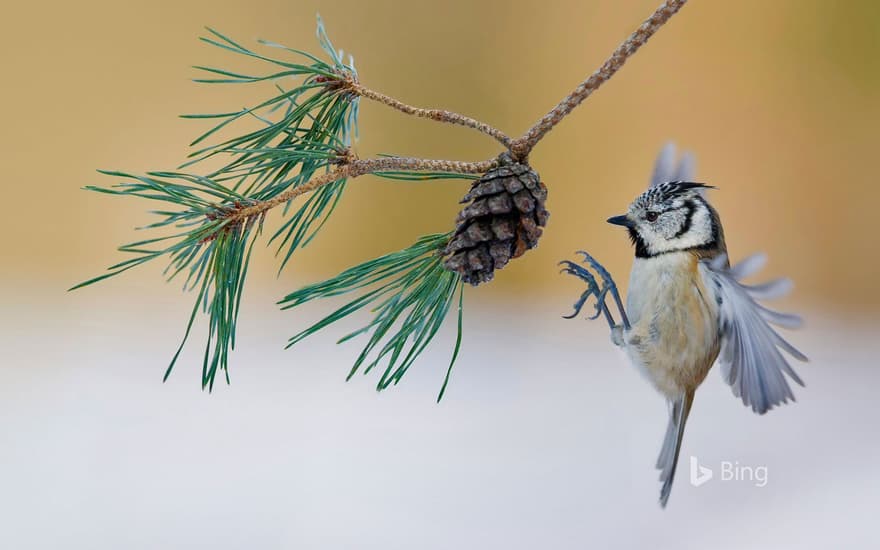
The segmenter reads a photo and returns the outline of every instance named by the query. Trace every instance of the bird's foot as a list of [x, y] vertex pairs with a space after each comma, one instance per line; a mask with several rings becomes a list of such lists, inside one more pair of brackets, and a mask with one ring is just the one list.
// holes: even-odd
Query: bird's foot
[[608, 291], [607, 287], [600, 287], [594, 275], [585, 268], [571, 261], [563, 261], [559, 264], [564, 266], [560, 273], [566, 273], [574, 276], [582, 280], [587, 283], [587, 288], [573, 305], [574, 310], [572, 314], [563, 317], [566, 318], [573, 318], [578, 315], [587, 301], [591, 296], [595, 296], [597, 301], [596, 306], [596, 313], [589, 319], [596, 319], [603, 312], [603, 308], [605, 308], [604, 299]]
[[630, 324], [617, 286], [608, 270], [592, 257], [588, 252], [580, 250], [576, 252], [584, 257], [584, 262], [594, 269], [602, 280], [602, 285], [601, 289], [603, 294], [603, 299], [605, 293], [610, 293], [614, 299], [617, 308], [622, 320], [622, 324], [625, 329], [630, 329]]
[[618, 327], [605, 301], [606, 296], [609, 292], [614, 297], [623, 319], [623, 328], [629, 328], [629, 324], [615, 283], [607, 270], [586, 252], [579, 251], [584, 257], [584, 262], [594, 269], [601, 280], [601, 285], [595, 275], [587, 268], [571, 261], [559, 262], [564, 268], [560, 271], [575, 276], [587, 283], [587, 288], [575, 303], [573, 313], [564, 318], [575, 318], [591, 296], [596, 298], [595, 308], [596, 312], [590, 319], [595, 319], [603, 314], [612, 331], [612, 340], [618, 345], [622, 345], [622, 338], [621, 329], [616, 331], [619, 335], [615, 336], [615, 327]]

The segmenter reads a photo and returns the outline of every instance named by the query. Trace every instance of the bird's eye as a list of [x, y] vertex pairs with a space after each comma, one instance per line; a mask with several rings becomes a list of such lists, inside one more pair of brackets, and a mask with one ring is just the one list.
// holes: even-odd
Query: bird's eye
[[648, 211], [646, 214], [646, 218], [649, 222], [653, 222], [657, 220], [659, 214], [660, 213], [652, 211]]

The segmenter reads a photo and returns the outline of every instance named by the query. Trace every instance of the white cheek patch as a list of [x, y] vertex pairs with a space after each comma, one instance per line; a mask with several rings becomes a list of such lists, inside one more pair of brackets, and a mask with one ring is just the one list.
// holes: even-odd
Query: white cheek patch
[[654, 238], [649, 244], [650, 252], [654, 254], [666, 252], [674, 250], [684, 250], [700, 246], [706, 244], [712, 240], [713, 233], [712, 226], [712, 222], [709, 210], [703, 204], [696, 202], [689, 230], [679, 237], [670, 239]]

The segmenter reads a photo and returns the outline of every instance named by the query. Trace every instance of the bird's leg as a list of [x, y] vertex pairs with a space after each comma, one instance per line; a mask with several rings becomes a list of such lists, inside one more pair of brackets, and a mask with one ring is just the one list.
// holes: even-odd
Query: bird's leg
[[590, 296], [595, 296], [597, 300], [596, 309], [596, 314], [589, 319], [596, 319], [602, 313], [612, 330], [612, 334], [617, 325], [609, 309], [605, 303], [605, 296], [608, 291], [608, 287], [600, 288], [593, 274], [583, 267], [570, 261], [564, 261], [559, 264], [564, 266], [561, 272], [570, 274], [575, 276], [587, 283], [587, 288], [580, 297], [574, 304], [574, 310], [572, 314], [564, 317], [569, 319], [577, 316]]
[[610, 292], [614, 299], [621, 317], [624, 329], [628, 331], [631, 327], [622, 301], [618, 289], [609, 272], [590, 255], [584, 251], [577, 251], [584, 256], [584, 261], [590, 265], [599, 275], [603, 281], [602, 293]]
[[625, 343], [623, 335], [623, 327], [620, 325], [616, 325], [612, 327], [610, 337], [613, 344], [619, 347], [624, 347]]

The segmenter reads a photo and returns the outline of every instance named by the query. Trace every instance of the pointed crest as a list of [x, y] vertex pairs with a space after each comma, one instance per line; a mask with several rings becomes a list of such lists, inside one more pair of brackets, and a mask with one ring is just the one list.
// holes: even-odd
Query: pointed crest
[[686, 150], [676, 164], [676, 145], [670, 141], [663, 146], [657, 156], [649, 185], [649, 189], [664, 183], [671, 182], [686, 182], [694, 179], [695, 169], [695, 156]]

